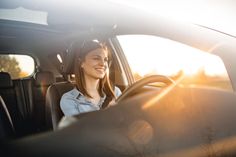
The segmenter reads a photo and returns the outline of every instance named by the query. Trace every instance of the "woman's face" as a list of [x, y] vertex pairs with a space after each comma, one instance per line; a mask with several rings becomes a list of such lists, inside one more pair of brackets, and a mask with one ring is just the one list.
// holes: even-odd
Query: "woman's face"
[[84, 60], [81, 65], [82, 68], [86, 77], [89, 77], [95, 79], [102, 79], [105, 75], [107, 71], [108, 65], [108, 52], [101, 48], [99, 48], [91, 51], [86, 55]]

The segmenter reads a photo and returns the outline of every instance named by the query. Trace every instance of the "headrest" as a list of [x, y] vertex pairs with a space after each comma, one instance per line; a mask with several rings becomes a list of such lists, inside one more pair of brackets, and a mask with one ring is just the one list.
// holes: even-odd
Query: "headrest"
[[55, 82], [55, 79], [53, 73], [48, 71], [39, 71], [41, 72], [36, 72], [34, 76], [35, 81], [35, 85], [38, 86], [48, 86]]
[[63, 64], [62, 69], [62, 73], [67, 75], [69, 74], [73, 74], [74, 72], [74, 59], [76, 55], [75, 52], [75, 48], [77, 48], [81, 47], [81, 44], [82, 46], [84, 40], [81, 41], [77, 40], [79, 41], [75, 41], [71, 43], [66, 51], [65, 51], [63, 56], [64, 56]]
[[10, 74], [6, 72], [0, 72], [0, 88], [8, 88], [13, 86], [13, 82], [12, 82]]

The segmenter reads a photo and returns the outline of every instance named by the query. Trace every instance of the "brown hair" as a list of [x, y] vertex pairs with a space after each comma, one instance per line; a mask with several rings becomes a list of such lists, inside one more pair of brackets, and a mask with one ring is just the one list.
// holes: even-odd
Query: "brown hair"
[[[87, 54], [93, 50], [100, 48], [108, 52], [108, 57], [110, 62], [111, 58], [111, 54], [106, 45], [93, 41], [84, 41], [82, 45], [83, 46], [78, 46], [78, 42], [77, 45], [75, 42], [73, 45], [72, 52], [73, 50], [75, 54], [74, 67], [75, 78], [76, 84], [76, 88], [84, 95], [91, 98], [91, 97], [88, 93], [85, 87], [85, 79], [83, 70], [81, 66], [82, 62], [84, 61]], [[107, 72], [102, 80], [100, 78], [98, 91], [100, 95], [100, 96], [104, 96], [104, 92], [105, 93], [107, 98], [108, 96], [111, 100], [116, 97], [115, 96], [114, 91], [111, 84], [109, 76], [109, 72]], [[108, 63], [108, 68], [111, 63]], [[104, 106], [101, 107], [104, 108]]]

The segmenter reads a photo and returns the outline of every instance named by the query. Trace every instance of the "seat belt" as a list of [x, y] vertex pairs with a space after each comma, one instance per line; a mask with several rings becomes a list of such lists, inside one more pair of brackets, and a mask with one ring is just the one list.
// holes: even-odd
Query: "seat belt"
[[104, 101], [102, 105], [101, 109], [106, 109], [111, 101], [112, 101], [112, 97], [108, 96], [107, 96]]

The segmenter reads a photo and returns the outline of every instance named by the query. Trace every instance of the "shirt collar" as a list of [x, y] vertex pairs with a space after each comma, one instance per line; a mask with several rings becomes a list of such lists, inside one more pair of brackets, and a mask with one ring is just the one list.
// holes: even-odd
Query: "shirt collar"
[[[72, 91], [72, 93], [71, 94], [75, 97], [73, 98], [77, 98], [81, 96], [85, 96], [75, 87]], [[103, 97], [101, 97], [101, 101], [104, 101], [106, 97], [105, 93]]]
[[84, 95], [76, 88], [74, 88], [71, 93], [75, 99], [76, 98], [80, 96], [80, 95]]

